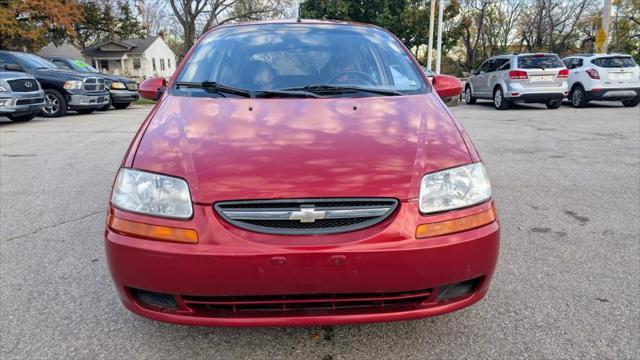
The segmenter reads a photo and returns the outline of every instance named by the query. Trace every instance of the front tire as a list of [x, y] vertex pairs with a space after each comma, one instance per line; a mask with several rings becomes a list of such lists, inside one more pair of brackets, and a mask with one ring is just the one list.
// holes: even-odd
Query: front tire
[[128, 103], [114, 103], [112, 104], [115, 109], [123, 109], [127, 108], [130, 104], [130, 102], [126, 102]]
[[58, 91], [53, 89], [45, 89], [45, 106], [40, 112], [41, 116], [50, 118], [63, 116], [66, 114], [68, 107], [65, 97]]
[[548, 109], [557, 109], [561, 106], [562, 100], [547, 100], [545, 104]]
[[501, 87], [497, 87], [494, 91], [494, 97], [493, 95], [494, 103], [494, 107], [498, 110], [503, 110], [508, 109], [510, 105], [508, 100], [505, 99]]
[[472, 92], [470, 86], [467, 86], [465, 90], [465, 100], [466, 104], [471, 105], [476, 103], [476, 99], [473, 97]]
[[97, 109], [93, 108], [91, 109], [77, 109], [76, 111], [80, 114], [84, 115], [86, 114], [90, 114], [92, 113]]
[[634, 98], [636, 99], [623, 100], [622, 102], [624, 107], [634, 107], [640, 104], [640, 98]]
[[576, 108], [581, 108], [585, 107], [588, 103], [588, 101], [586, 98], [586, 94], [584, 88], [581, 86], [577, 86], [572, 89], [570, 97], [571, 97], [571, 105]]
[[35, 113], [30, 113], [19, 115], [14, 115], [12, 114], [7, 116], [11, 121], [16, 122], [26, 122], [30, 121], [37, 116], [38, 112], [33, 112]]

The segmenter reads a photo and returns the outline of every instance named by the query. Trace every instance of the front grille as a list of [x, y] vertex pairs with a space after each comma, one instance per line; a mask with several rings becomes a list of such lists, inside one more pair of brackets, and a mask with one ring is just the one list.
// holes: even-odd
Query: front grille
[[7, 81], [12, 91], [17, 92], [29, 92], [38, 91], [39, 87], [37, 81], [34, 79], [16, 79], [12, 80]]
[[20, 105], [37, 104], [43, 103], [45, 102], [44, 98], [32, 98], [30, 99], [22, 99], [16, 100], [16, 105]]
[[243, 229], [262, 233], [291, 235], [304, 234], [324, 234], [337, 233], [357, 230], [372, 226], [388, 218], [394, 211], [399, 203], [396, 199], [382, 198], [349, 198], [345, 199], [304, 199], [218, 202], [214, 206], [215, 210], [223, 219], [236, 226]]
[[128, 90], [136, 91], [138, 88], [137, 83], [127, 83], [125, 84]]
[[100, 92], [105, 90], [105, 86], [104, 79], [100, 78], [86, 78], [84, 81], [84, 89], [89, 92]]
[[313, 315], [317, 316], [328, 315], [335, 315], [347, 313], [365, 313], [410, 310], [424, 306], [433, 293], [432, 289], [414, 291], [379, 293], [289, 295], [255, 296], [220, 296], [216, 297], [202, 296], [180, 296], [183, 304], [200, 316], [220, 317], [277, 316]]

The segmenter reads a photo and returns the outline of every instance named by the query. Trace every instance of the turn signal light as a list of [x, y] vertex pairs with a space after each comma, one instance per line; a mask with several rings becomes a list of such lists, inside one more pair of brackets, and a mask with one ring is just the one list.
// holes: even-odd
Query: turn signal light
[[196, 231], [191, 229], [175, 228], [135, 222], [118, 218], [112, 215], [109, 215], [109, 227], [115, 231], [123, 234], [155, 240], [175, 242], [186, 243], [198, 243], [198, 236]]
[[456, 219], [424, 224], [419, 225], [416, 230], [416, 238], [421, 238], [434, 237], [459, 232], [476, 228], [494, 222], [496, 219], [495, 209], [492, 207], [491, 209], [472, 215]]

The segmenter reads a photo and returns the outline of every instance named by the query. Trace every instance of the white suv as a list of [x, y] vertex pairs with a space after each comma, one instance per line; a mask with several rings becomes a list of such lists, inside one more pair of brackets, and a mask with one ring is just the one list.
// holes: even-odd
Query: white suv
[[624, 107], [634, 107], [640, 103], [640, 68], [631, 56], [622, 54], [581, 54], [567, 57], [562, 60], [569, 71], [569, 85], [570, 91], [569, 98], [573, 107], [585, 107], [590, 100], [622, 101]]
[[494, 56], [484, 62], [469, 78], [465, 87], [465, 99], [467, 104], [473, 104], [478, 99], [484, 99], [493, 100], [495, 108], [501, 110], [509, 108], [510, 104], [519, 102], [534, 103], [545, 103], [548, 108], [556, 109], [561, 105], [563, 98], [568, 95], [568, 87], [567, 78], [569, 72], [557, 55], [550, 53], [510, 54]]

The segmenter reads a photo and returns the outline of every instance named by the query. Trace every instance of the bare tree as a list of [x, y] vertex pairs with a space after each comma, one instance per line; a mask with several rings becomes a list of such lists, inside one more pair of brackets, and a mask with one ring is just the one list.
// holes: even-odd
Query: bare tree
[[523, 50], [530, 52], [535, 51], [548, 51], [562, 54], [566, 53], [569, 49], [574, 48], [576, 43], [579, 39], [579, 33], [578, 28], [586, 12], [594, 10], [595, 6], [593, 1], [589, 0], [565, 1], [561, 0], [536, 0], [530, 8], [525, 8], [519, 27], [519, 34]]
[[183, 29], [184, 42], [183, 49], [183, 55], [194, 44], [196, 37], [211, 28], [228, 22], [254, 20], [279, 17], [284, 12], [291, 0], [169, 0], [173, 12], [178, 21]]
[[142, 24], [148, 35], [156, 35], [167, 28], [173, 20], [167, 10], [167, 1], [149, 0], [135, 0], [135, 6]]

